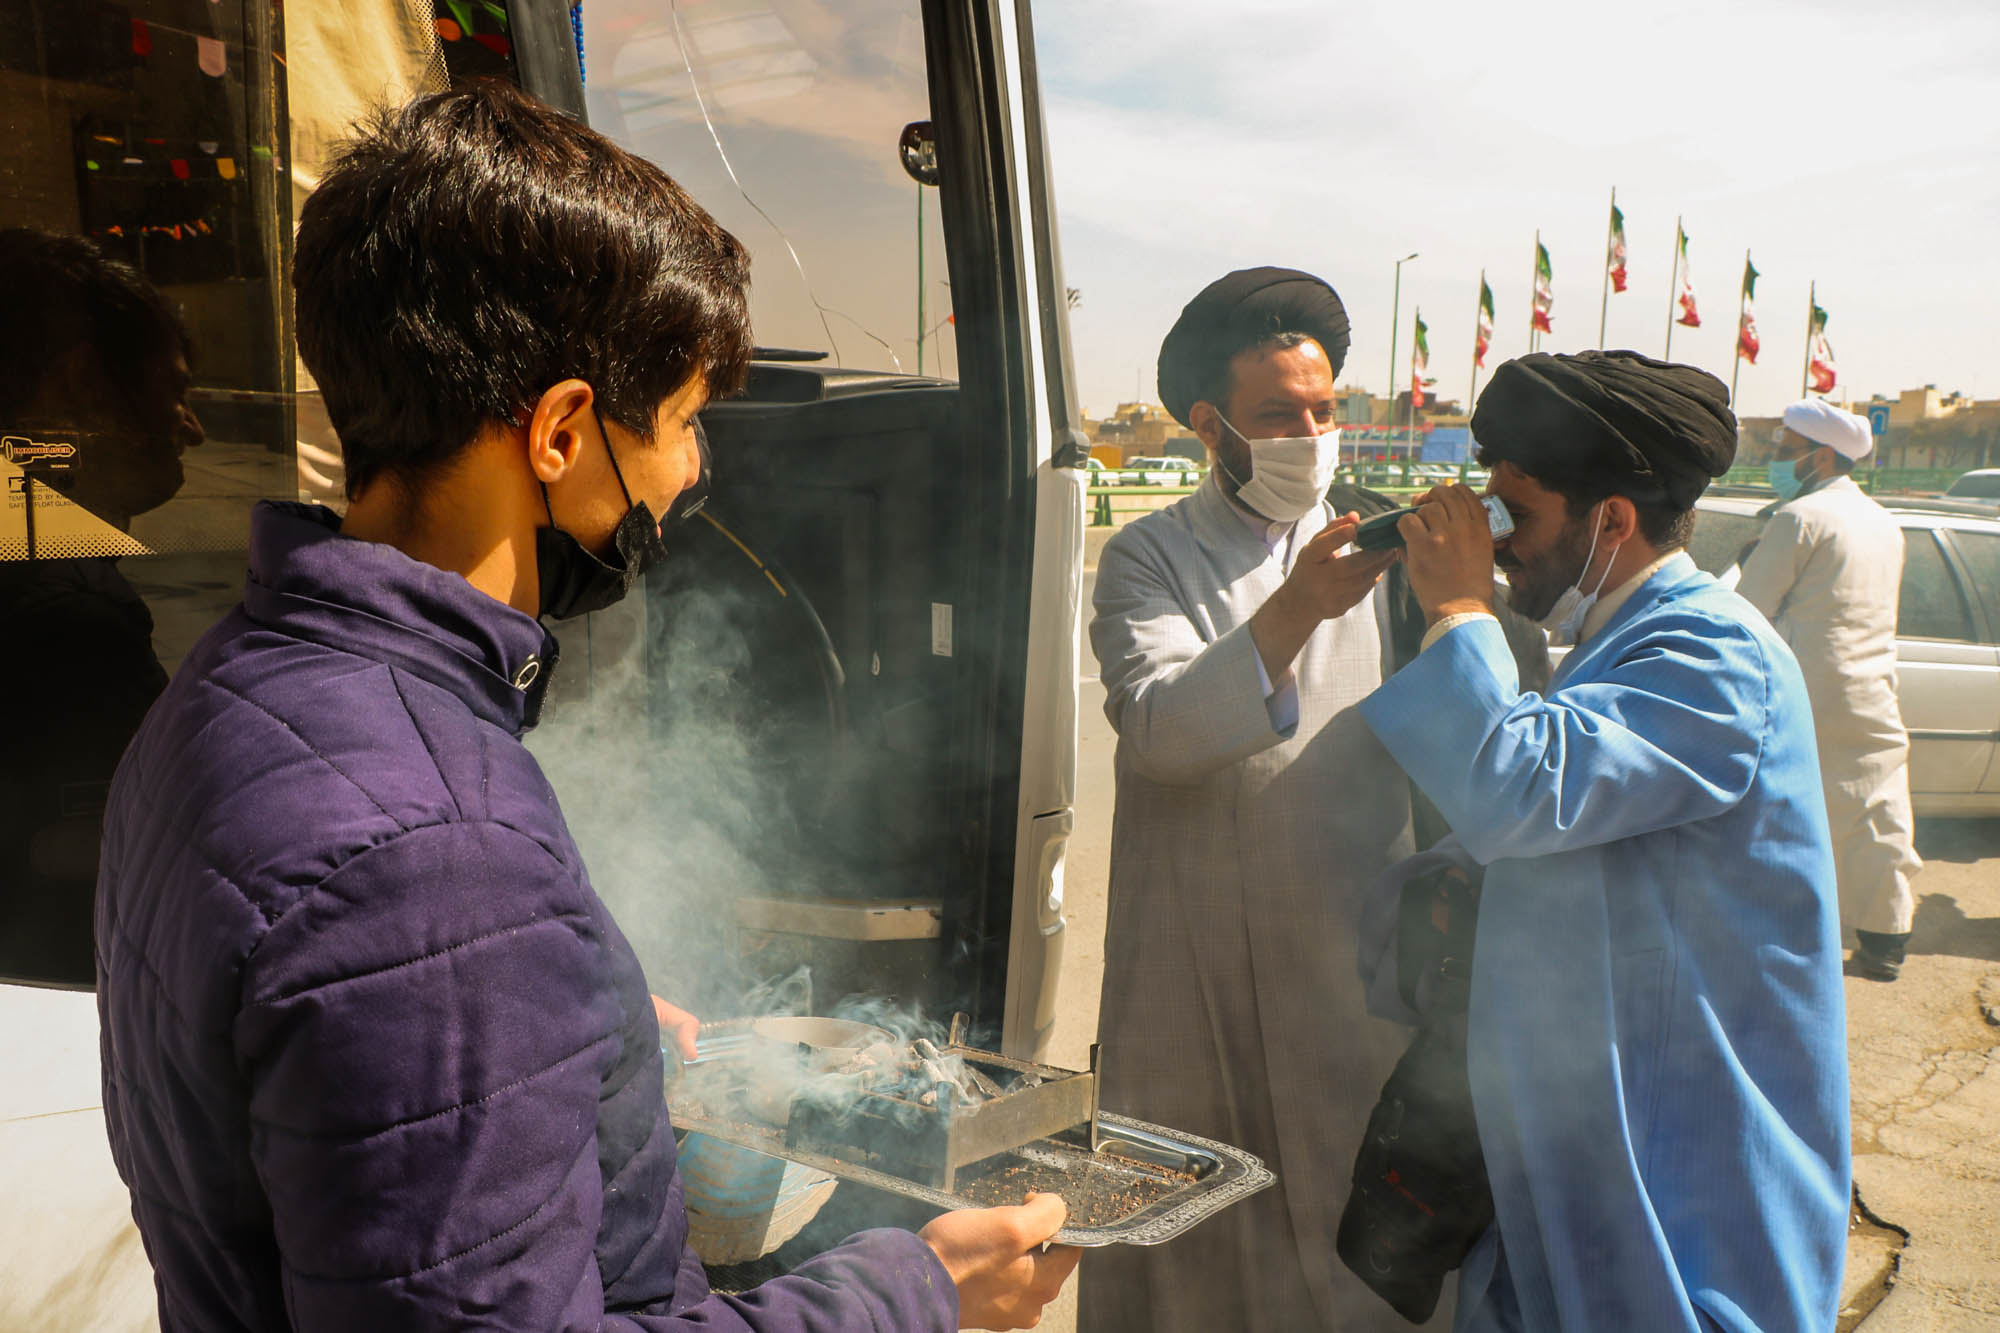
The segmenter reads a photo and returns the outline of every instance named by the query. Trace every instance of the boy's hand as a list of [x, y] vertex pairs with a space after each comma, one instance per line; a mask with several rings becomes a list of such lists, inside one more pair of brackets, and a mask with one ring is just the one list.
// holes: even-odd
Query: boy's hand
[[1060, 1197], [1052, 1194], [1029, 1195], [1025, 1205], [950, 1212], [935, 1219], [919, 1233], [938, 1255], [959, 1290], [959, 1328], [1008, 1330], [1034, 1327], [1039, 1323], [1043, 1307], [1055, 1297], [1082, 1254], [1075, 1246], [1043, 1246], [1060, 1228], [1068, 1210]]
[[684, 1060], [691, 1061], [697, 1057], [697, 1038], [700, 1022], [695, 1016], [667, 1002], [656, 994], [650, 997], [662, 1033], [672, 1037]]

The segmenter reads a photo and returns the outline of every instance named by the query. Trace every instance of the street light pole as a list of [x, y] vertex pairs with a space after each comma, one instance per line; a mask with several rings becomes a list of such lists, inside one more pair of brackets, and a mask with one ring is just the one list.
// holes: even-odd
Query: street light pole
[[1398, 349], [1397, 344], [1400, 309], [1400, 270], [1402, 265], [1418, 257], [1416, 251], [1395, 262], [1395, 283], [1392, 304], [1391, 369], [1388, 381], [1387, 397], [1388, 407], [1385, 419], [1389, 429], [1389, 434], [1393, 435], [1393, 405]]

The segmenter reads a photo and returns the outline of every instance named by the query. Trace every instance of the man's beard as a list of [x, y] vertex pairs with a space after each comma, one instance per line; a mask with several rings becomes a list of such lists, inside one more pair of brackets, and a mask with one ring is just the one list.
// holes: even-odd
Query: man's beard
[[1253, 470], [1253, 461], [1250, 446], [1232, 436], [1225, 429], [1222, 441], [1214, 451], [1218, 480], [1225, 494], [1234, 498], [1242, 486], [1250, 480]]
[[1552, 550], [1529, 564], [1502, 563], [1499, 567], [1507, 577], [1509, 607], [1527, 619], [1539, 622], [1548, 615], [1566, 590], [1584, 577], [1585, 561], [1590, 558], [1590, 528], [1586, 521], [1568, 519]]

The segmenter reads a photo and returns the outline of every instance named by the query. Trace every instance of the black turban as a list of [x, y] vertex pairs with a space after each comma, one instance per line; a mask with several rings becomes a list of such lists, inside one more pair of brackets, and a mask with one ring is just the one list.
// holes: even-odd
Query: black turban
[[1726, 387], [1717, 377], [1691, 366], [1662, 362], [1631, 351], [1587, 351], [1573, 355], [1530, 354], [1501, 364], [1480, 398], [1471, 423], [1484, 462], [1508, 461], [1555, 490], [1600, 496], [1618, 493], [1640, 503], [1662, 503], [1686, 511], [1711, 481], [1729, 469], [1737, 447], [1737, 426]]
[[1163, 342], [1157, 367], [1160, 402], [1183, 427], [1189, 425], [1189, 412], [1233, 356], [1267, 337], [1287, 331], [1311, 335], [1325, 352], [1334, 376], [1341, 370], [1349, 344], [1349, 322], [1340, 298], [1326, 282], [1297, 270], [1273, 267], [1237, 270], [1210, 284], [1188, 303]]

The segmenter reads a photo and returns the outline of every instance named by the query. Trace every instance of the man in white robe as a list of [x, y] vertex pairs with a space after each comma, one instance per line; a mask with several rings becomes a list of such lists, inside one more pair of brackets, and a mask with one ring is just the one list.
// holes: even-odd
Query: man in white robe
[[[1422, 652], [1361, 705], [1366, 721], [1455, 830], [1429, 860], [1448, 855], [1480, 884], [1466, 1019], [1470, 1093], [1494, 1216], [1465, 1259], [1458, 1287], [1458, 1333], [1823, 1333], [1836, 1322], [1851, 1183], [1844, 1003], [1832, 861], [1805, 685], [1789, 650], [1749, 605], [1698, 570], [1684, 552], [1695, 498], [1734, 458], [1736, 429], [1725, 386], [1707, 373], [1622, 352], [1571, 355], [1532, 354], [1500, 366], [1478, 406], [1473, 427], [1516, 530], [1495, 549], [1479, 499], [1464, 487], [1439, 488], [1402, 523], [1410, 581], [1431, 625]], [[1577, 643], [1542, 694], [1521, 689], [1492, 612], [1494, 564], [1509, 575], [1509, 602]], [[1372, 972], [1395, 958], [1394, 943], [1365, 960]]]
[[1356, 969], [1356, 892], [1410, 847], [1409, 787], [1353, 708], [1383, 677], [1390, 650], [1388, 606], [1377, 585], [1392, 556], [1342, 553], [1356, 526], [1323, 500], [1337, 457], [1333, 384], [1349, 340], [1339, 299], [1323, 282], [1288, 269], [1234, 272], [1196, 296], [1164, 343], [1160, 360], [1161, 402], [1204, 441], [1215, 466], [1198, 492], [1117, 532], [1100, 555], [1091, 633], [1119, 746], [1101, 1024], [1104, 1106], [1248, 1148], [1274, 1168], [1279, 1182], [1165, 1246], [1095, 1250], [1080, 1269], [1080, 1327], [1092, 1333], [1220, 1333], [1224, 1330], [1363, 1333], [1409, 1327], [1336, 1260], [1333, 1240], [1366, 1117], [1408, 1037], [1397, 1025], [1368, 1017]]
[[1822, 778], [1836, 861], [1842, 921], [1858, 938], [1850, 969], [1875, 980], [1894, 981], [1899, 972], [1913, 923], [1912, 879], [1923, 865], [1916, 853], [1908, 776], [1908, 740], [1896, 696], [1896, 630], [1904, 545], [1898, 523], [1851, 479], [1855, 465], [1873, 449], [1868, 421], [1816, 398], [1787, 407], [1770, 473], [1781, 498], [1744, 566], [1736, 591], [1767, 617], [1794, 652], [1805, 678], [1815, 721]]

